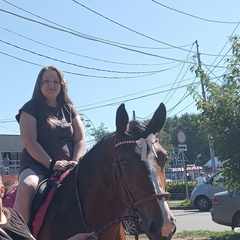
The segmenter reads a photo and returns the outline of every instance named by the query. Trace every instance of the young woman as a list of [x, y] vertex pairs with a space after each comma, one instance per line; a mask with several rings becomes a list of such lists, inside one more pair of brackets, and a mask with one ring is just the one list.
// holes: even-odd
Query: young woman
[[17, 121], [19, 122], [21, 135], [24, 148], [21, 155], [20, 164], [19, 183], [14, 208], [18, 212], [22, 215], [26, 223], [29, 223], [31, 204], [35, 191], [38, 185], [43, 179], [48, 177], [55, 171], [69, 164], [76, 164], [85, 153], [85, 148], [86, 144], [83, 126], [79, 115], [67, 93], [67, 86], [62, 71], [54, 66], [49, 66], [43, 68], [39, 73], [36, 81], [35, 86], [31, 100], [24, 104], [16, 116]]

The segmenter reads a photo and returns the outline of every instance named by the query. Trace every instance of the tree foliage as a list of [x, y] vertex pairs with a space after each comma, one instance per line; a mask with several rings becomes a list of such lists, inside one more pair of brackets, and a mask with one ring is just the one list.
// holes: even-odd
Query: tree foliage
[[91, 136], [93, 136], [95, 141], [97, 142], [101, 140], [104, 137], [110, 134], [110, 132], [109, 132], [107, 127], [105, 127], [105, 124], [101, 122], [100, 126], [96, 129], [94, 127], [92, 130]]
[[[198, 165], [204, 165], [210, 158], [207, 135], [204, 129], [201, 128], [199, 123], [201, 116], [200, 114], [184, 114], [178, 118], [178, 116], [168, 117], [165, 125], [162, 131], [159, 133], [157, 135], [160, 140], [161, 145], [169, 152], [169, 165], [174, 168], [176, 165], [174, 161], [174, 153], [177, 154], [178, 146], [177, 134], [180, 130], [184, 131], [187, 137], [186, 146], [187, 144], [187, 150], [185, 154], [191, 164], [194, 164], [197, 157], [197, 155], [201, 154], [201, 158], [198, 162]], [[148, 121], [145, 121], [146, 125]]]
[[171, 144], [175, 149], [179, 146], [178, 145], [177, 135], [180, 130], [184, 132], [186, 135], [186, 140], [187, 150], [185, 154], [191, 164], [194, 164], [197, 157], [197, 155], [201, 154], [201, 162], [198, 162], [198, 165], [202, 165], [206, 163], [209, 159], [209, 152], [207, 136], [204, 129], [200, 128], [199, 122], [202, 115], [198, 114], [190, 114], [186, 113], [179, 117], [176, 116], [167, 118], [166, 124], [164, 128], [164, 132], [166, 132], [170, 134], [170, 138], [171, 140], [169, 144]]
[[198, 108], [202, 111], [201, 125], [207, 129], [208, 133], [211, 133], [215, 151], [220, 155], [222, 160], [231, 159], [228, 163], [224, 165], [224, 174], [229, 179], [231, 187], [235, 188], [240, 185], [240, 176], [239, 172], [240, 156], [240, 66], [239, 68], [240, 60], [240, 49], [239, 36], [236, 36], [229, 39], [232, 45], [232, 56], [226, 59], [226, 72], [222, 78], [222, 82], [220, 84], [216, 82], [211, 81], [210, 77], [200, 68], [196, 68], [195, 71], [196, 75], [200, 77], [206, 92], [206, 98], [194, 91], [194, 99], [196, 100]]

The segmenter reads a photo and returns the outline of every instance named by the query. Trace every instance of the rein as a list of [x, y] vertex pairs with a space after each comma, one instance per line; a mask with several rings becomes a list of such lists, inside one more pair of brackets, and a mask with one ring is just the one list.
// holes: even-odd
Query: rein
[[[128, 221], [126, 220], [131, 221], [140, 222], [140, 219], [138, 217], [134, 216], [122, 216], [124, 217], [120, 217], [115, 219], [111, 221], [107, 224], [102, 227], [102, 228], [95, 232], [95, 235], [98, 236], [105, 231], [110, 227], [116, 223], [124, 221]], [[93, 240], [95, 239], [91, 237], [89, 238], [87, 239], [89, 240]]]

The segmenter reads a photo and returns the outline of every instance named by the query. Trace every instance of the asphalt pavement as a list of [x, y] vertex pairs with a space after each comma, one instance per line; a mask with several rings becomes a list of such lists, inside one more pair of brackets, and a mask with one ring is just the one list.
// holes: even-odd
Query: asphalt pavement
[[212, 221], [210, 212], [201, 212], [197, 209], [191, 209], [183, 210], [172, 209], [172, 212], [176, 218], [177, 230], [176, 232], [201, 230], [202, 231], [227, 231], [225, 230], [231, 231], [231, 227], [221, 225], [216, 223]]

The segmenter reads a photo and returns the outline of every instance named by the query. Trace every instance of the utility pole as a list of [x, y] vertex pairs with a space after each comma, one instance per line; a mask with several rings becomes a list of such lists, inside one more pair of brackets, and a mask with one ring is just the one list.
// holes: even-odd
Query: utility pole
[[134, 112], [133, 110], [133, 120], [136, 120], [135, 110]]
[[178, 148], [178, 158], [179, 160], [179, 155], [183, 165], [184, 177], [186, 193], [186, 199], [189, 200], [188, 182], [187, 175], [187, 171], [186, 167], [184, 151], [187, 151], [187, 147], [186, 142], [187, 140], [185, 132], [184, 132], [181, 130], [179, 130], [177, 135], [178, 143], [179, 143]]
[[[209, 134], [209, 147], [210, 153], [212, 164], [212, 169], [213, 173], [217, 173], [216, 172], [215, 155], [214, 148], [212, 140], [212, 134]], [[198, 41], [197, 40], [195, 41], [197, 49], [197, 54], [198, 64], [200, 68], [201, 69], [202, 69], [201, 64], [199, 49]], [[202, 95], [205, 102], [206, 102], [206, 97], [205, 92], [203, 79], [201, 74], [200, 81], [201, 79]]]

